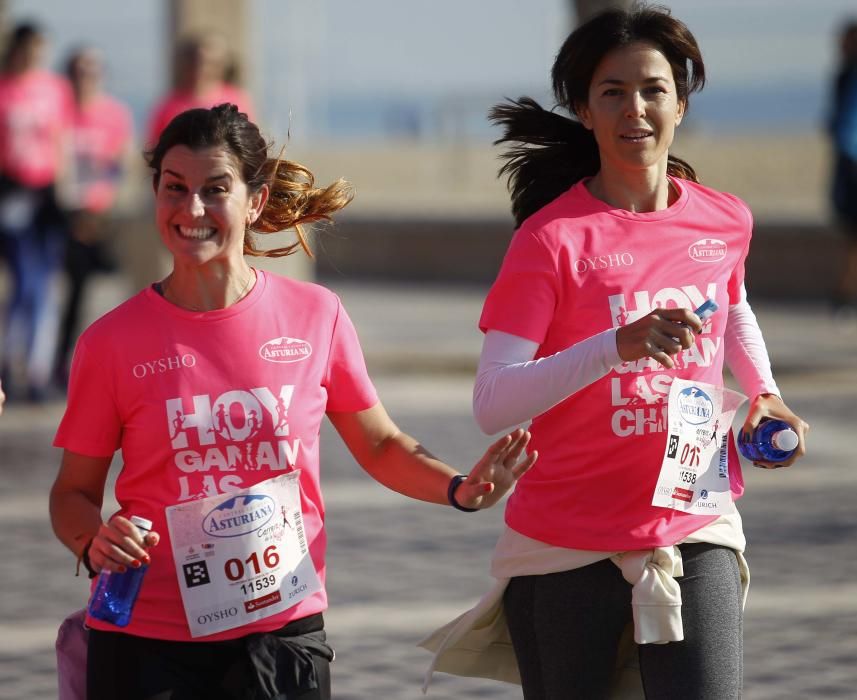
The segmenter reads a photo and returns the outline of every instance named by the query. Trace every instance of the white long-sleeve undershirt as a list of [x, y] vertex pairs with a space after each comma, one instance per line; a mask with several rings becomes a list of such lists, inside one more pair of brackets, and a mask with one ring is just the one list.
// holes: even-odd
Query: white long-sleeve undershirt
[[756, 317], [746, 297], [746, 290], [742, 284], [740, 302], [730, 306], [724, 337], [725, 362], [743, 392], [751, 398], [764, 393], [781, 395], [773, 376], [770, 359], [764, 339]]
[[[531, 340], [491, 329], [485, 335], [474, 388], [473, 409], [477, 425], [488, 435], [528, 421], [551, 408], [579, 390], [604, 376], [612, 369], [621, 365], [616, 342], [616, 329], [611, 328], [577, 343], [566, 349], [547, 357], [534, 359], [539, 344]], [[751, 398], [761, 393], [780, 394], [773, 377], [768, 353], [756, 318], [742, 288], [739, 302], [730, 306], [724, 337], [725, 361], [742, 390]]]

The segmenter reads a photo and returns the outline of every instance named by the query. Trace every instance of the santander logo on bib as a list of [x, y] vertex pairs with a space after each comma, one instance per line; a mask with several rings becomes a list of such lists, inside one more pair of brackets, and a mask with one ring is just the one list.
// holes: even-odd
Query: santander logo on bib
[[261, 346], [259, 350], [259, 354], [262, 359], [272, 362], [279, 363], [292, 363], [301, 361], [307, 359], [312, 353], [312, 348], [309, 342], [301, 339], [285, 337], [280, 337], [268, 341]]
[[693, 243], [688, 249], [688, 253], [690, 258], [698, 262], [710, 263], [715, 262], [719, 262], [725, 258], [727, 250], [727, 245], [723, 240], [713, 239], [700, 239]]

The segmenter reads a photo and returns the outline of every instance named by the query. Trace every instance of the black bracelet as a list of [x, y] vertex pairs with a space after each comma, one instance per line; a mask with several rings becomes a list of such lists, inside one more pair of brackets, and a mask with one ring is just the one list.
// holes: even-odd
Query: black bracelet
[[467, 477], [466, 475], [460, 474], [455, 476], [451, 479], [448, 487], [447, 496], [450, 505], [456, 509], [465, 512], [475, 512], [480, 509], [465, 507], [458, 503], [455, 497], [455, 492], [458, 487]]
[[79, 576], [80, 564], [82, 563], [88, 573], [88, 577], [91, 579], [96, 577], [97, 573], [92, 566], [89, 557], [89, 551], [94, 538], [91, 538], [84, 547], [78, 559], [77, 569], [75, 575]]

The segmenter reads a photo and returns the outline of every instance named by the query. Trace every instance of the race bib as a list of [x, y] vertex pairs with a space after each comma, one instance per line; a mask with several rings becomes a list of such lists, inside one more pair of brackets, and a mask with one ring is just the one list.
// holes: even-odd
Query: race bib
[[299, 470], [264, 481], [242, 491], [214, 496], [169, 507], [166, 513], [179, 586], [191, 636], [198, 637], [228, 630], [282, 612], [321, 589], [321, 584], [309, 554], [300, 505]]
[[746, 400], [745, 396], [729, 389], [675, 378], [670, 388], [667, 419], [668, 425], [666, 448], [652, 504], [694, 514], [719, 515], [734, 512], [729, 480], [728, 447], [729, 430], [737, 410]]

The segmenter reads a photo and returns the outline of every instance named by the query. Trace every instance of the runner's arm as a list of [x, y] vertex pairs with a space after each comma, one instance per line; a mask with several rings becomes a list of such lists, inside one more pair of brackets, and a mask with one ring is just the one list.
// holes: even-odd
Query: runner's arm
[[771, 364], [765, 342], [756, 317], [748, 301], [745, 287], [742, 285], [739, 302], [730, 306], [724, 336], [724, 350], [726, 363], [744, 393], [751, 398], [761, 394], [773, 394], [779, 396], [780, 392], [772, 373]]
[[[102, 522], [101, 511], [106, 480], [112, 457], [92, 457], [65, 450], [59, 472], [50, 492], [50, 513], [53, 529], [59, 540], [65, 545], [80, 559], [84, 548], [90, 541], [89, 560], [94, 570], [99, 571], [103, 568], [118, 570], [123, 566], [129, 566], [134, 559], [145, 560], [147, 555], [135, 527], [126, 518], [116, 517], [106, 524]], [[158, 542], [158, 533], [148, 533], [145, 543], [151, 546]]]
[[[451, 480], [459, 471], [437, 458], [415, 439], [399, 430], [379, 401], [374, 407], [358, 412], [329, 412], [328, 417], [359, 464], [375, 479], [392, 490], [416, 499], [439, 504], [447, 504], [447, 490]], [[516, 430], [497, 441], [490, 447], [455, 492], [456, 501], [463, 506], [481, 508], [493, 505], [536, 460], [537, 454], [524, 455], [529, 438], [529, 432]]]
[[785, 421], [793, 427], [799, 436], [799, 445], [791, 459], [778, 463], [756, 462], [757, 466], [772, 468], [788, 467], [806, 454], [806, 437], [810, 426], [789, 408], [780, 396], [780, 391], [773, 377], [770, 360], [762, 333], [755, 315], [747, 300], [746, 288], [742, 285], [739, 302], [730, 306], [726, 329], [724, 335], [725, 362], [743, 390], [752, 399], [742, 430], [750, 433], [764, 418], [777, 418]]
[[473, 395], [473, 409], [476, 422], [487, 435], [529, 420], [551, 408], [577, 391], [607, 374], [611, 368], [623, 363], [618, 354], [615, 329], [609, 329], [550, 356], [533, 360], [539, 344], [525, 338], [490, 329], [484, 338]]

